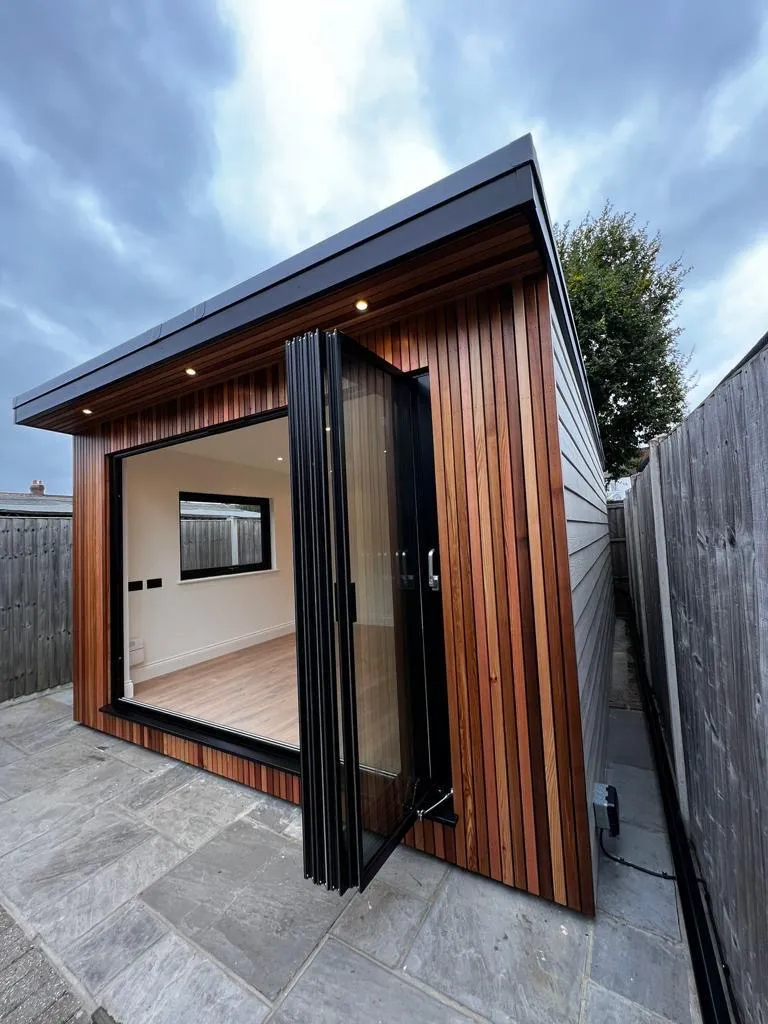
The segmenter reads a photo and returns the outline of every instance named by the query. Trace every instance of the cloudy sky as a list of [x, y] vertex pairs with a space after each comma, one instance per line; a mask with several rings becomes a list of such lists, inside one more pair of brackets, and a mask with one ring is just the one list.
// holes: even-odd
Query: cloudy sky
[[11, 425], [12, 396], [127, 338], [531, 130], [538, 149], [550, 208], [557, 219], [578, 219], [608, 198], [661, 230], [669, 258], [680, 255], [692, 268], [680, 317], [699, 383], [691, 397], [694, 404], [768, 327], [768, 18], [765, 5], [741, 0], [648, 0], [640, 5], [564, 0], [156, 0], [8, 0], [0, 5], [0, 489], [26, 489], [31, 477], [43, 477], [50, 492], [70, 489], [70, 439]]

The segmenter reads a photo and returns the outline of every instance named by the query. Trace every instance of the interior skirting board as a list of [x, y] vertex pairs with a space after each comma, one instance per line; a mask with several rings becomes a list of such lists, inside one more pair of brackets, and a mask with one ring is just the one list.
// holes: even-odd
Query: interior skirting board
[[132, 684], [136, 684], [231, 653], [295, 632], [295, 621], [290, 621], [193, 650], [168, 658], [145, 663], [139, 666], [132, 666], [130, 676]]

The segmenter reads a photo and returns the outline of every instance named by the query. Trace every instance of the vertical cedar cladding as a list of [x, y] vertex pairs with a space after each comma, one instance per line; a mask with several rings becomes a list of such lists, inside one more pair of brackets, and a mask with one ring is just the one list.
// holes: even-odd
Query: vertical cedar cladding
[[[543, 274], [447, 303], [379, 329], [355, 333], [355, 339], [403, 370], [429, 368], [434, 432], [453, 781], [458, 824], [455, 829], [424, 820], [405, 840], [411, 845], [472, 870], [589, 913], [593, 911], [591, 863], [573, 629], [547, 281]], [[291, 799], [299, 797], [297, 779], [98, 713], [108, 699], [107, 664], [107, 471], [105, 454], [286, 405], [283, 353], [276, 353], [273, 366], [105, 424], [75, 439], [75, 654], [76, 716], [83, 722]]]

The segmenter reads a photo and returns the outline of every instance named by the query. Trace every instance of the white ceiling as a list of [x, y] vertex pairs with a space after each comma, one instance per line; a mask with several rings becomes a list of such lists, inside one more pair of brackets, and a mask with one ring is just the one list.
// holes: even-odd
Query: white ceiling
[[260, 469], [267, 469], [287, 474], [289, 470], [288, 418], [284, 416], [250, 426], [224, 432], [183, 443], [177, 449], [185, 454], [237, 464]]

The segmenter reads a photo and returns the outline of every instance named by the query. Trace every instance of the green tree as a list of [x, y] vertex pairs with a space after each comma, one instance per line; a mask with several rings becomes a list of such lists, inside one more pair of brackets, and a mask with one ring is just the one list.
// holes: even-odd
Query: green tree
[[598, 216], [589, 215], [577, 226], [566, 223], [554, 229], [604, 446], [607, 473], [613, 478], [623, 475], [636, 464], [638, 448], [681, 421], [689, 382], [684, 371], [688, 361], [677, 346], [681, 329], [675, 320], [686, 270], [679, 259], [667, 264], [662, 261], [660, 235], [651, 236], [631, 213], [617, 213], [608, 202]]

